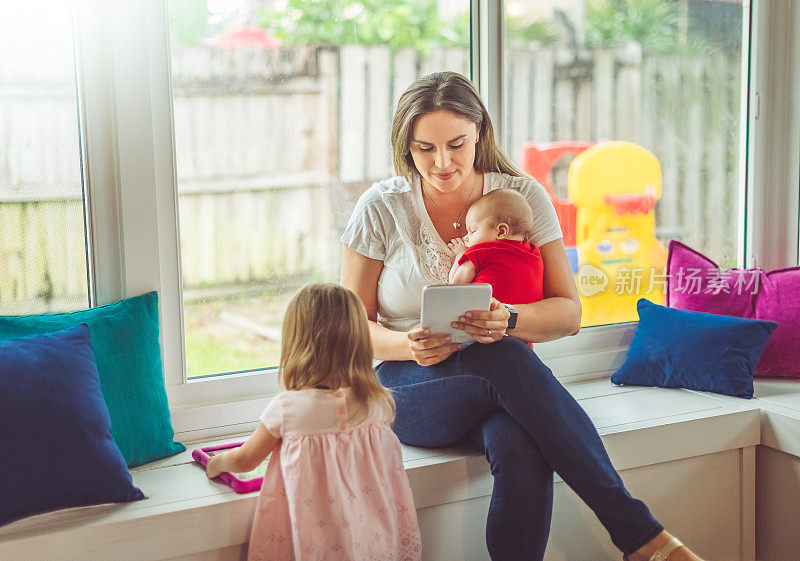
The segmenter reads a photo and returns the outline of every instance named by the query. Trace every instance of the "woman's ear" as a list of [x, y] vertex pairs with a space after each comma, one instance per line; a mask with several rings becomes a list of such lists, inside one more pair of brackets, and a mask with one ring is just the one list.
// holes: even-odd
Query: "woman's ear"
[[509, 236], [510, 230], [509, 226], [505, 223], [499, 223], [497, 226], [497, 239], [504, 239]]

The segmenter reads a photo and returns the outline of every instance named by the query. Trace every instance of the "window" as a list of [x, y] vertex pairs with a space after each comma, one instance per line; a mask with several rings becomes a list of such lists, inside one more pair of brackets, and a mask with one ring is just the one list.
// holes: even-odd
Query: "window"
[[357, 197], [370, 183], [393, 175], [389, 137], [393, 109], [401, 93], [417, 77], [438, 70], [454, 70], [469, 75], [469, 6], [466, 1], [439, 3], [435, 0], [415, 0], [403, 11], [391, 0], [367, 3], [351, 0], [335, 3], [310, 3], [299, 0], [276, 2], [170, 0], [172, 96], [179, 213], [182, 286], [187, 377], [194, 378], [276, 366], [279, 360], [281, 323], [287, 302], [306, 281], [338, 281], [341, 250], [339, 239]]
[[[434, 39], [422, 46], [393, 46], [380, 37], [369, 44], [362, 34], [354, 45], [331, 31], [328, 42], [315, 43], [294, 28], [316, 3], [287, 0], [249, 4], [243, 0], [173, 0], [167, 4], [121, 0], [112, 5], [98, 0], [75, 0], [79, 91], [82, 109], [91, 235], [93, 291], [99, 304], [151, 290], [159, 290], [164, 368], [173, 421], [179, 439], [198, 439], [248, 430], [263, 408], [263, 399], [277, 390], [271, 360], [236, 363], [237, 356], [205, 368], [185, 367], [184, 324], [191, 329], [193, 311], [207, 304], [220, 329], [223, 310], [264, 325], [267, 312], [253, 318], [240, 312], [249, 297], [266, 306], [266, 289], [290, 295], [297, 285], [259, 273], [255, 278], [237, 277], [220, 285], [225, 290], [249, 289], [251, 294], [223, 297], [192, 273], [186, 232], [193, 232], [186, 200], [220, 194], [201, 224], [211, 224], [235, 208], [233, 194], [257, 200], [265, 189], [281, 187], [299, 197], [303, 191], [316, 193], [325, 212], [308, 214], [332, 231], [330, 262], [315, 262], [323, 271], [295, 269], [308, 278], [337, 278], [338, 234], [356, 197], [372, 180], [389, 175], [388, 132], [382, 132], [397, 94], [419, 74], [445, 68], [469, 72], [482, 90], [502, 143], [512, 157], [520, 158], [521, 143], [612, 138], [644, 144], [664, 166], [669, 157], [679, 160], [698, 154], [660, 152], [670, 121], [662, 119], [652, 146], [637, 138], [638, 128], [604, 128], [617, 122], [584, 101], [575, 119], [557, 111], [561, 98], [551, 96], [547, 134], [537, 115], [517, 110], [543, 80], [530, 82], [528, 90], [509, 90], [512, 72], [536, 76], [535, 65], [521, 66], [512, 55], [518, 50], [541, 51], [539, 36], [515, 32], [506, 21], [507, 36], [498, 35], [498, 3], [473, 2], [440, 0], [435, 5], [440, 22], [422, 8], [409, 12], [433, 23]], [[780, 3], [760, 2], [707, 2], [709, 9], [727, 4], [742, 13], [741, 75], [750, 88], [743, 88], [738, 116], [727, 119], [730, 130], [725, 162], [735, 153], [742, 171], [724, 176], [726, 198], [735, 194], [736, 210], [713, 216], [704, 211], [683, 232], [704, 238], [682, 238], [710, 254], [739, 238], [731, 260], [763, 255], [798, 230], [775, 225], [774, 207], [798, 215], [797, 202], [775, 196], [788, 190], [784, 180], [796, 159], [800, 125], [799, 113], [778, 109], [800, 104], [788, 61], [799, 60], [797, 41], [789, 41], [798, 13]], [[632, 326], [624, 324], [584, 330], [578, 336], [537, 346], [537, 351], [563, 382], [605, 374], [624, 357]], [[248, 122], [269, 123], [280, 95], [297, 98], [292, 115], [306, 136], [295, 152], [281, 153], [286, 162], [260, 162], [245, 150], [275, 141], [275, 132]], [[568, 66], [573, 52], [559, 27], [575, 18], [565, 0], [526, 3], [551, 6], [548, 17], [560, 41], [548, 47], [578, 85], [588, 69]], [[213, 45], [216, 38], [251, 25], [266, 46], [256, 50], [253, 45], [226, 50]], [[663, 230], [669, 223], [658, 214], [669, 189], [685, 188], [686, 167], [677, 182], [664, 172], [662, 197], [656, 205], [655, 234], [660, 241], [680, 234]], [[233, 254], [253, 246], [241, 224], [246, 214], [213, 236], [228, 236]], [[318, 64], [318, 56], [335, 58], [334, 70], [298, 81], [299, 60]], [[350, 31], [384, 19], [375, 14], [362, 12], [354, 3], [346, 12]], [[292, 37], [303, 37], [298, 46], [281, 37], [265, 11], [271, 6], [281, 10], [279, 29], [292, 29]], [[243, 71], [259, 62], [272, 79], [243, 82]], [[789, 126], [794, 144], [770, 143], [775, 128]], [[578, 48], [578, 56], [593, 60], [603, 52], [617, 52], [616, 47]], [[652, 111], [677, 110], [662, 87]], [[186, 119], [202, 113], [218, 119], [193, 129]], [[627, 47], [631, 60], [641, 65], [648, 57], [645, 48]], [[508, 16], [531, 18], [524, 8], [507, 1]], [[701, 1], [676, 2], [684, 19]], [[568, 194], [557, 170], [552, 189], [560, 198]], [[281, 219], [281, 211], [262, 202], [266, 219]], [[214, 153], [192, 151], [192, 143], [214, 143]], [[310, 130], [304, 112], [315, 112], [323, 119]], [[360, 69], [359, 78], [336, 78], [350, 66]], [[312, 50], [316, 53], [306, 60], [290, 54], [292, 49]], [[678, 131], [697, 125], [680, 119], [672, 122]], [[650, 67], [663, 86], [666, 67]], [[307, 233], [302, 247], [319, 248]], [[221, 121], [213, 106], [229, 106]], [[551, 16], [553, 5], [572, 19]], [[223, 165], [215, 177], [206, 173], [211, 165]], [[390, 29], [417, 30], [418, 22]], [[348, 103], [358, 93], [362, 106]], [[7, 125], [0, 121], [0, 144]], [[719, 152], [703, 152], [702, 162]], [[721, 216], [727, 223], [711, 228]], [[284, 313], [276, 303], [274, 316]], [[385, 110], [374, 106], [385, 99]]]
[[0, 314], [22, 314], [68, 311], [87, 307], [89, 300], [80, 137], [73, 54], [73, 39], [69, 4], [52, 0], [35, 0], [7, 6], [0, 24]]
[[558, 213], [583, 305], [583, 326], [637, 320], [635, 302], [641, 297], [664, 303], [666, 247], [670, 239], [677, 239], [709, 255], [726, 268], [736, 266], [740, 259], [739, 238], [745, 219], [739, 212], [742, 56], [748, 50], [742, 24], [746, 9], [741, 2], [712, 2], [704, 0], [566, 0], [554, 1], [510, 0], [505, 3], [505, 77], [503, 143], [510, 154], [549, 188]]

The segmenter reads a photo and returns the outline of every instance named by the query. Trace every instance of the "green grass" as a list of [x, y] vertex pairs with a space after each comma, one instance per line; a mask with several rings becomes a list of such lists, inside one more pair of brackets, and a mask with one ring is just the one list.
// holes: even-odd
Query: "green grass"
[[263, 342], [255, 342], [244, 348], [240, 341], [236, 342], [228, 338], [222, 339], [208, 333], [187, 330], [185, 335], [186, 339], [186, 356], [187, 376], [191, 378], [211, 374], [215, 374], [275, 366], [279, 363], [279, 343]]
[[280, 332], [282, 319], [289, 301], [298, 289], [313, 278], [307, 275], [274, 279], [259, 286], [242, 286], [195, 289], [186, 293], [187, 297], [184, 308], [184, 318], [187, 376], [191, 378], [249, 370], [276, 367], [280, 357]]

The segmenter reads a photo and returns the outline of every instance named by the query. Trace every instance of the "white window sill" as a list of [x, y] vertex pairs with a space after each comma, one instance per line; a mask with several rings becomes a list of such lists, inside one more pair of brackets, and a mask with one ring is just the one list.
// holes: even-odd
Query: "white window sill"
[[[172, 422], [177, 440], [183, 442], [219, 439], [254, 430], [258, 418], [271, 396], [281, 391], [277, 383], [277, 372], [268, 370], [254, 373], [244, 373], [193, 381], [183, 384], [167, 386]], [[608, 377], [623, 364], [637, 323], [618, 324], [584, 328], [575, 336], [533, 345], [536, 353], [553, 372], [562, 384], [572, 384]], [[254, 394], [254, 388], [260, 389]]]
[[761, 408], [762, 418], [761, 444], [770, 448], [794, 455], [800, 459], [800, 380], [788, 379], [772, 379], [755, 380], [755, 400]]
[[[0, 560], [60, 558], [108, 560], [125, 551], [126, 559], [165, 559], [236, 547], [246, 544], [257, 494], [238, 495], [225, 485], [207, 479], [200, 468], [191, 462], [190, 450], [206, 443], [188, 443], [185, 453], [133, 469], [133, 479], [148, 498], [140, 502], [61, 511], [19, 521], [0, 529]], [[614, 387], [606, 378], [567, 386], [596, 424], [616, 469], [623, 470], [754, 446], [760, 443], [760, 408], [757, 400], [740, 400], [697, 392], [651, 388]], [[492, 478], [485, 460], [475, 449], [425, 449], [404, 447], [404, 459], [418, 509], [491, 495]], [[239, 439], [232, 437], [223, 441], [230, 442]]]

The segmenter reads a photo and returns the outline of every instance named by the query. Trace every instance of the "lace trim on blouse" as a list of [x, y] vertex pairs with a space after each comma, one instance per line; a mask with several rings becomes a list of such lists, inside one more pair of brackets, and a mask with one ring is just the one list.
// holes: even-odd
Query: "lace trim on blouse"
[[[431, 231], [422, 219], [420, 213], [424, 211], [424, 206], [420, 208], [418, 180], [412, 179], [411, 184], [406, 178], [397, 177], [392, 180], [392, 188], [388, 190], [383, 197], [385, 204], [396, 222], [396, 227], [400, 236], [409, 238], [405, 241], [415, 248], [420, 269], [424, 275], [429, 277], [430, 284], [447, 284], [449, 272], [454, 260], [454, 254], [446, 245], [442, 243], [437, 233]], [[398, 193], [402, 196], [391, 196]]]

